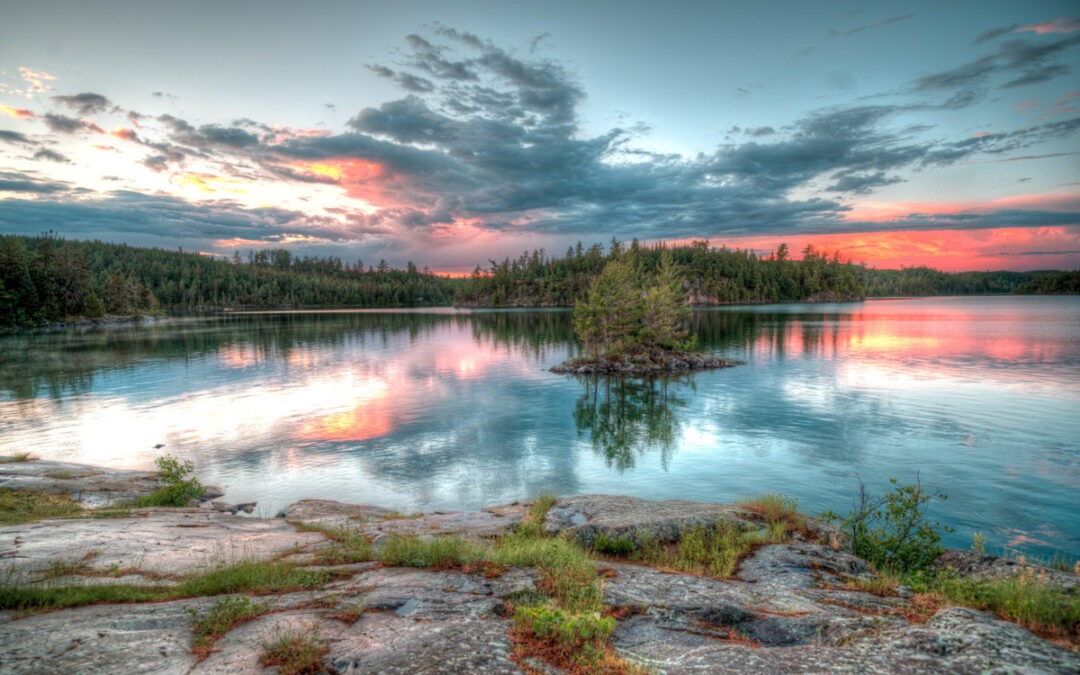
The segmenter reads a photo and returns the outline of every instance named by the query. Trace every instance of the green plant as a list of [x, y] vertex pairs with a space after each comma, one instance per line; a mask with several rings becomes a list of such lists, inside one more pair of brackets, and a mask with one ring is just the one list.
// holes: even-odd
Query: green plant
[[206, 491], [197, 478], [191, 475], [194, 466], [187, 460], [178, 460], [168, 455], [155, 459], [158, 469], [155, 475], [160, 485], [150, 494], [139, 498], [136, 503], [139, 506], [187, 506], [192, 499], [197, 499], [203, 496]]
[[975, 532], [973, 536], [973, 541], [972, 550], [982, 554], [986, 554], [986, 545], [988, 538], [980, 532]]
[[530, 506], [528, 511], [519, 528], [519, 532], [527, 536], [536, 537], [544, 536], [544, 522], [547, 514], [557, 501], [556, 497], [553, 493], [545, 492], [536, 498]]
[[632, 540], [627, 537], [620, 537], [612, 538], [601, 532], [594, 540], [593, 547], [596, 552], [616, 556], [623, 556], [631, 554], [637, 548]]
[[423, 568], [452, 568], [479, 561], [484, 558], [486, 550], [481, 544], [456, 536], [442, 536], [425, 539], [411, 535], [391, 538], [384, 546], [378, 557], [379, 561], [388, 566], [403, 566]]
[[940, 545], [941, 536], [939, 531], [952, 533], [952, 529], [938, 522], [929, 522], [927, 515], [928, 504], [934, 499], [947, 499], [945, 494], [930, 492], [922, 488], [917, 474], [915, 485], [897, 486], [897, 479], [891, 478], [890, 483], [896, 487], [880, 497], [870, 494], [860, 479], [859, 498], [855, 508], [845, 519], [829, 510], [820, 517], [827, 522], [839, 521], [839, 527], [851, 537], [854, 553], [878, 566], [902, 571], [926, 568], [944, 550]]
[[277, 665], [279, 675], [306, 675], [320, 672], [324, 669], [322, 658], [329, 650], [322, 645], [316, 631], [297, 628], [280, 632], [275, 640], [263, 643], [263, 653], [259, 664], [265, 667]]
[[491, 557], [498, 564], [519, 567], [536, 567], [540, 575], [537, 585], [538, 590], [556, 600], [561, 607], [571, 611], [599, 611], [602, 606], [602, 594], [596, 578], [596, 570], [586, 551], [578, 545], [560, 538], [549, 537], [533, 538], [517, 534], [501, 538]]
[[599, 612], [571, 613], [550, 605], [516, 608], [514, 619], [519, 631], [530, 633], [540, 640], [552, 644], [577, 665], [588, 667], [600, 664], [604, 655], [603, 646], [613, 632], [616, 623], [614, 618], [602, 616]]
[[31, 453], [27, 452], [21, 452], [13, 455], [0, 457], [0, 464], [19, 463], [31, 461], [32, 459]]
[[193, 637], [192, 652], [202, 660], [208, 656], [215, 642], [235, 627], [255, 618], [266, 610], [265, 604], [253, 602], [246, 596], [220, 598], [206, 614], [200, 615], [196, 610], [188, 608], [192, 618], [192, 627]]
[[39, 490], [13, 490], [5, 488], [0, 488], [0, 524], [8, 525], [47, 518], [72, 515], [81, 511], [81, 505], [76, 501], [65, 495], [55, 494]]

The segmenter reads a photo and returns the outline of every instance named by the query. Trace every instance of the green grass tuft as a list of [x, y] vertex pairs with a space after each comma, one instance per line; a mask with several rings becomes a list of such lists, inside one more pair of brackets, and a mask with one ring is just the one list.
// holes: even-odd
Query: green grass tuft
[[192, 627], [193, 637], [192, 652], [201, 660], [208, 656], [217, 640], [237, 626], [256, 618], [266, 610], [266, 604], [256, 603], [246, 596], [221, 598], [206, 614], [200, 616], [195, 610], [189, 610], [193, 616]]
[[388, 566], [402, 566], [433, 569], [443, 569], [459, 567], [482, 560], [485, 556], [486, 550], [481, 544], [454, 535], [434, 537], [426, 539], [412, 535], [392, 538], [385, 544], [378, 557], [379, 561]]
[[13, 455], [0, 457], [0, 464], [20, 463], [30, 461], [33, 459], [31, 453], [27, 452], [20, 453], [17, 453]]
[[9, 525], [48, 518], [67, 516], [81, 511], [82, 507], [78, 502], [65, 495], [54, 494], [39, 490], [15, 490], [0, 488], [0, 524]]
[[265, 667], [277, 666], [279, 675], [305, 675], [321, 672], [324, 668], [322, 658], [328, 651], [314, 630], [306, 630], [298, 628], [279, 633], [275, 639], [263, 643], [263, 653], [259, 664]]

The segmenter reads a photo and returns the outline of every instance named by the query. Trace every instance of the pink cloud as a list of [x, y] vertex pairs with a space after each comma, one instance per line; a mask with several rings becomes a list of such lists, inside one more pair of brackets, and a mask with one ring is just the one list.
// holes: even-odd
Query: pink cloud
[[37, 116], [31, 111], [27, 109], [19, 109], [4, 105], [0, 105], [0, 112], [15, 118], [32, 119]]
[[1016, 32], [1029, 31], [1037, 34], [1058, 33], [1069, 33], [1080, 29], [1080, 20], [1074, 17], [1061, 17], [1053, 20], [1023, 26], [1016, 29]]

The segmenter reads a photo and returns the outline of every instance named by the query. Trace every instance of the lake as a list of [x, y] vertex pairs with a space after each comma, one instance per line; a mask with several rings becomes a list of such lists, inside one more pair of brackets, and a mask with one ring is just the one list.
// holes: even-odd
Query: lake
[[1080, 298], [1076, 297], [960, 297], [733, 307], [696, 311], [691, 322], [702, 346], [747, 362], [745, 366], [650, 382], [582, 379], [546, 371], [577, 351], [568, 311], [370, 311], [227, 314], [170, 320], [157, 324], [0, 336], [0, 454], [29, 451], [41, 458], [148, 469], [163, 452], [192, 460], [202, 481], [225, 486], [229, 502], [256, 500], [264, 517], [303, 497], [380, 504], [404, 511], [474, 508], [552, 492], [564, 495], [597, 492], [721, 502], [773, 490], [799, 497], [800, 510], [815, 514], [827, 508], [846, 513], [862, 479], [874, 492], [888, 489], [890, 476], [949, 494], [947, 502], [935, 503], [931, 515], [957, 529], [945, 543], [967, 549], [976, 531], [989, 536], [989, 546], [1080, 557]]

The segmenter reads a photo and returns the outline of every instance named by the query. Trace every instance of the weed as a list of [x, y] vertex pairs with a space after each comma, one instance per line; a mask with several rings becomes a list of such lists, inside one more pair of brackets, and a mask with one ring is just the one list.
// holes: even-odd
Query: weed
[[65, 495], [60, 495], [38, 490], [15, 490], [0, 488], [0, 524], [8, 525], [54, 517], [67, 516], [81, 511], [81, 507], [78, 502]]
[[572, 613], [548, 604], [529, 607], [517, 607], [514, 615], [515, 625], [512, 634], [517, 644], [515, 653], [518, 658], [525, 657], [539, 658], [571, 674], [587, 673], [616, 674], [637, 673], [641, 671], [614, 655], [608, 643], [616, 622], [614, 618], [595, 612]]
[[331, 565], [338, 565], [372, 560], [374, 556], [370, 538], [360, 531], [343, 526], [339, 527], [331, 527], [308, 523], [295, 523], [297, 530], [301, 532], [312, 531], [320, 532], [333, 542], [329, 546], [316, 552], [314, 564]]
[[329, 650], [322, 644], [316, 632], [311, 629], [296, 628], [279, 633], [275, 640], [263, 643], [263, 653], [259, 664], [265, 667], [277, 666], [279, 675], [306, 675], [320, 672], [324, 667], [322, 658]]
[[65, 480], [69, 480], [74, 478], [74, 474], [68, 471], [47, 471], [44, 475], [49, 478]]
[[17, 453], [13, 455], [0, 457], [0, 464], [18, 463], [31, 461], [34, 459], [30, 452], [23, 452], [21, 453]]
[[986, 544], [988, 540], [986, 536], [979, 532], [974, 532], [973, 539], [972, 550], [981, 554], [986, 554]]
[[192, 628], [193, 636], [192, 653], [202, 660], [209, 656], [216, 641], [237, 626], [256, 618], [267, 609], [264, 604], [252, 602], [246, 595], [220, 599], [206, 614], [201, 616], [193, 609], [188, 610], [192, 615]]

